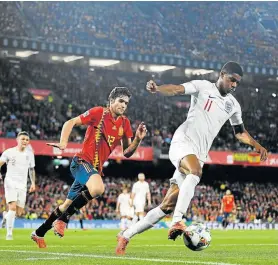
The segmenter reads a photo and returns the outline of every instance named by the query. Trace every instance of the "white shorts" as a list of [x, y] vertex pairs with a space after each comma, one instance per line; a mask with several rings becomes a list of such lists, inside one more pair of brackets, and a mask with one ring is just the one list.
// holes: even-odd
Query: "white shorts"
[[130, 211], [130, 207], [126, 208], [128, 207], [124, 208], [120, 208], [120, 216], [128, 216]]
[[144, 212], [145, 204], [145, 203], [140, 202], [136, 202], [135, 204], [134, 202], [135, 212], [135, 213]]
[[134, 207], [132, 205], [132, 208], [131, 206], [127, 215], [129, 217], [133, 218], [135, 213]]
[[25, 206], [26, 201], [27, 191], [25, 190], [14, 188], [6, 188], [5, 186], [5, 195], [6, 201], [7, 203], [15, 201], [17, 205], [18, 206], [22, 208], [26, 207]]
[[180, 162], [185, 156], [194, 154], [199, 160], [201, 168], [203, 167], [204, 163], [202, 160], [206, 160], [204, 158], [200, 160], [200, 155], [197, 148], [189, 139], [187, 140], [182, 139], [184, 140], [179, 141], [176, 139], [175, 141], [171, 143], [169, 151], [169, 158], [172, 163], [176, 168], [177, 169], [179, 169], [180, 163]]

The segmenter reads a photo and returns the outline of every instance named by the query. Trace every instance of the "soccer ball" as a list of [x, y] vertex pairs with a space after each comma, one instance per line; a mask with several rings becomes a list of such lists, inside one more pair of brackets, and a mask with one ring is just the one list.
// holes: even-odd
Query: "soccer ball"
[[191, 225], [187, 227], [184, 234], [183, 233], [183, 238], [185, 246], [194, 251], [200, 251], [205, 249], [209, 246], [211, 241], [211, 237], [210, 230], [204, 225], [200, 223], [196, 223]]

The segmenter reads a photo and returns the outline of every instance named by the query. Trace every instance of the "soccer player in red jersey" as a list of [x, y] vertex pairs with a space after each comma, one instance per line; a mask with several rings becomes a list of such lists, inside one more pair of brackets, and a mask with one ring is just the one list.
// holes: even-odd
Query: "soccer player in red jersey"
[[55, 209], [47, 220], [35, 231], [31, 235], [31, 239], [35, 241], [40, 248], [45, 248], [46, 246], [44, 239], [44, 235], [53, 225], [54, 233], [62, 237], [64, 236], [64, 230], [70, 218], [77, 210], [81, 208], [94, 198], [103, 194], [105, 188], [101, 177], [103, 164], [108, 158], [117, 145], [122, 143], [124, 157], [130, 157], [133, 155], [147, 131], [146, 127], [143, 122], [138, 126], [133, 142], [131, 139], [133, 134], [129, 119], [123, 115], [127, 108], [131, 95], [130, 91], [125, 87], [116, 87], [111, 92], [109, 96], [109, 107], [95, 107], [76, 117], [66, 122], [63, 126], [60, 139], [60, 143], [49, 143], [48, 145], [56, 147], [63, 150], [67, 147], [68, 140], [73, 127], [83, 125], [88, 125], [83, 143], [81, 152], [76, 154], [71, 163], [70, 169], [75, 180], [64, 203]]
[[224, 214], [223, 222], [222, 223], [224, 228], [226, 229], [229, 223], [229, 217], [232, 212], [236, 210], [236, 204], [235, 206], [234, 196], [232, 195], [230, 190], [227, 190], [226, 193], [227, 194], [223, 196], [221, 204], [221, 208], [220, 213], [223, 214]]

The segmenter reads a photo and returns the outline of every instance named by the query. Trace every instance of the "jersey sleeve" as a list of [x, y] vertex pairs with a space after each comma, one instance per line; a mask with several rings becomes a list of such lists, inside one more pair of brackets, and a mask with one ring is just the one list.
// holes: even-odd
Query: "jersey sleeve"
[[88, 110], [84, 113], [80, 115], [79, 116], [81, 120], [83, 125], [92, 125], [98, 123], [98, 122], [101, 118], [103, 112], [103, 108], [101, 107], [95, 107]]
[[232, 127], [233, 126], [243, 124], [242, 115], [242, 113], [240, 105], [237, 102], [236, 106], [236, 110], [235, 111], [229, 120]]
[[9, 158], [9, 151], [7, 150], [5, 150], [2, 154], [0, 158], [0, 160], [6, 163], [8, 162]]
[[30, 161], [29, 168], [34, 168], [35, 166], [35, 162], [34, 153], [32, 152], [30, 152], [30, 159], [31, 157]]
[[131, 126], [129, 119], [126, 118], [125, 124], [124, 127], [124, 135], [127, 137], [125, 138], [129, 138], [133, 137], [133, 134]]
[[121, 203], [122, 200], [120, 199], [122, 198], [121, 194], [120, 194], [117, 201], [119, 203]]
[[192, 80], [192, 81], [181, 84], [184, 88], [185, 89], [184, 94], [187, 95], [191, 95], [198, 94], [199, 90], [200, 92], [200, 87], [202, 86], [204, 81], [202, 80]]

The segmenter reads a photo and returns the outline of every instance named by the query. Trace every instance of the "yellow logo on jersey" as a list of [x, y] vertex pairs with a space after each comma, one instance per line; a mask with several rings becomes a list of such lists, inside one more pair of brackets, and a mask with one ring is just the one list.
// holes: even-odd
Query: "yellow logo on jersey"
[[122, 125], [119, 129], [118, 134], [120, 137], [123, 136], [123, 132], [124, 132]]

